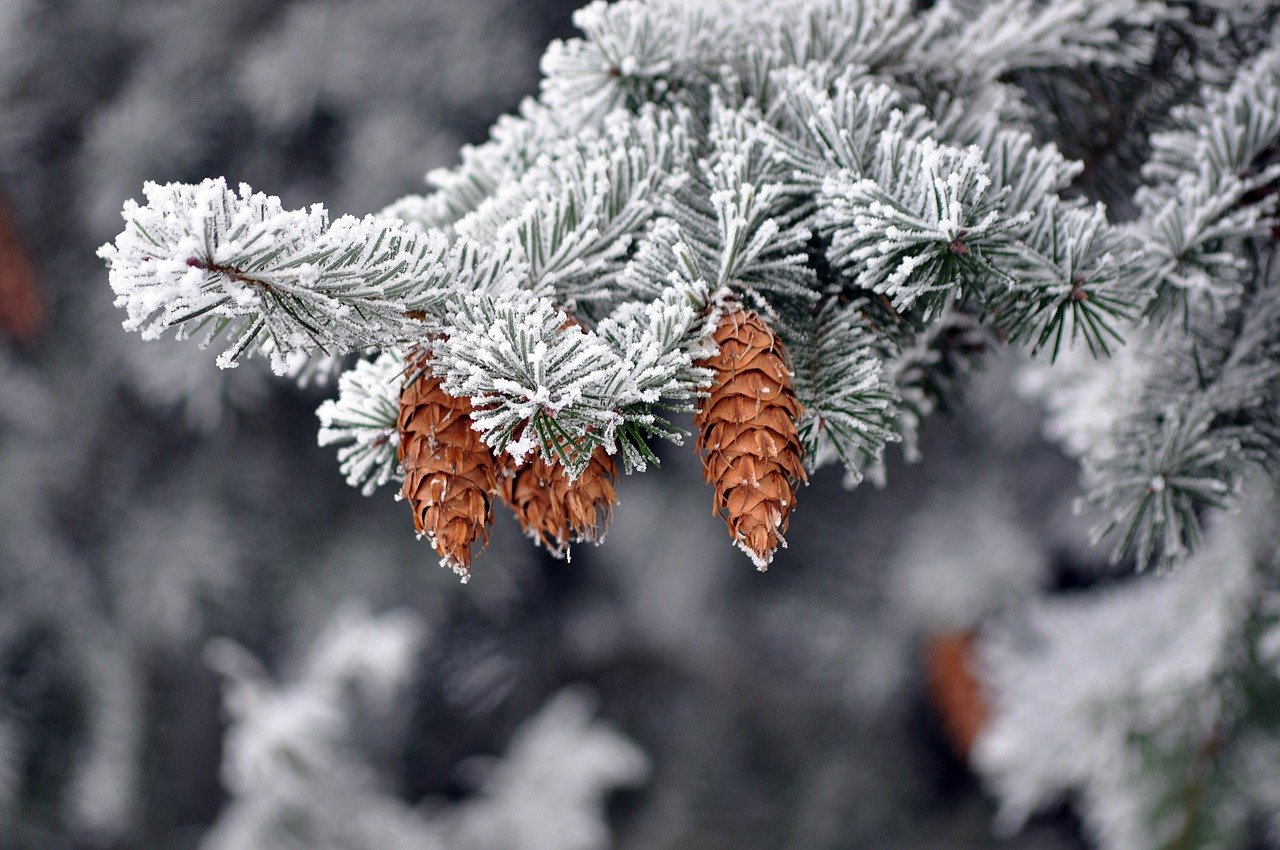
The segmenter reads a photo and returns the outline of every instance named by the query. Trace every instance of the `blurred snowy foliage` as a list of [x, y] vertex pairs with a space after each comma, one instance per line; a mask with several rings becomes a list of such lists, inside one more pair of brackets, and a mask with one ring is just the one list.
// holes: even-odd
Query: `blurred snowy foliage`
[[901, 607], [912, 613], [919, 623], [930, 630], [964, 630], [1014, 601], [1032, 596], [1042, 587], [1049, 572], [1049, 555], [1043, 542], [1018, 520], [1006, 493], [990, 491], [975, 489], [939, 492], [912, 518], [892, 569], [896, 582], [893, 589]]
[[[648, 773], [647, 759], [632, 743], [592, 717], [590, 701], [577, 691], [562, 691], [514, 733], [506, 755], [483, 767], [487, 777], [475, 794], [455, 804], [408, 805], [380, 784], [372, 766], [362, 757], [358, 741], [372, 730], [384, 728], [394, 701], [405, 688], [424, 635], [420, 618], [406, 611], [377, 615], [349, 606], [342, 609], [314, 641], [295, 676], [281, 686], [269, 682], [256, 659], [239, 646], [222, 640], [207, 647], [208, 661], [227, 679], [225, 704], [231, 720], [224, 747], [222, 775], [233, 798], [201, 845], [208, 850], [263, 850], [267, 848], [341, 848], [372, 847], [477, 850], [602, 850], [611, 844], [602, 813], [603, 800], [612, 789], [638, 784]], [[474, 775], [481, 767], [475, 762], [462, 766]]]
[[209, 644], [205, 653], [209, 663], [226, 679], [224, 704], [230, 719], [222, 755], [222, 779], [232, 798], [202, 846], [215, 850], [252, 850], [269, 847], [325, 848], [385, 846], [398, 848], [437, 847], [423, 832], [409, 807], [378, 787], [373, 773], [361, 760], [352, 735], [358, 724], [378, 724], [409, 676], [423, 636], [421, 620], [409, 612], [392, 612], [374, 617], [354, 606], [340, 609], [301, 660], [296, 675], [283, 685], [271, 683], [257, 659], [238, 645], [224, 640]]
[[592, 701], [579, 691], [567, 690], [554, 695], [539, 713], [517, 730], [504, 757], [485, 766], [469, 765], [488, 774], [476, 797], [435, 816], [444, 823], [445, 846], [471, 850], [601, 850], [613, 844], [601, 811], [610, 791], [637, 786], [649, 776], [649, 763], [642, 751], [611, 728], [592, 719]]
[[1078, 791], [1082, 815], [1105, 849], [1200, 846], [1246, 846], [1260, 818], [1274, 821], [1280, 786], [1280, 727], [1255, 719], [1280, 692], [1280, 673], [1273, 656], [1259, 655], [1252, 645], [1259, 629], [1274, 630], [1280, 578], [1274, 500], [1262, 492], [1239, 514], [1216, 516], [1206, 546], [1174, 574], [1146, 576], [1114, 588], [1034, 603], [998, 624], [984, 639], [983, 663], [995, 703], [995, 720], [981, 738], [975, 759], [1003, 801], [998, 821], [1007, 832], [1016, 829], [1037, 809]]

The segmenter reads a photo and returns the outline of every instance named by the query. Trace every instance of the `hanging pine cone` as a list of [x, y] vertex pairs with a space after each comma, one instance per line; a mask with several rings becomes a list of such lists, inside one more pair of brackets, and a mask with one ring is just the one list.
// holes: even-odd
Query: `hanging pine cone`
[[971, 632], [939, 632], [927, 636], [924, 650], [926, 675], [930, 697], [952, 749], [960, 759], [966, 760], [975, 742], [988, 721], [990, 711], [982, 685], [976, 674], [975, 634]]
[[7, 205], [0, 201], [0, 330], [18, 344], [32, 345], [44, 330], [46, 318], [44, 305], [40, 296], [38, 280], [32, 260], [20, 240]]
[[512, 510], [525, 533], [557, 557], [564, 557], [570, 543], [583, 541], [600, 542], [605, 535], [617, 498], [614, 484], [617, 474], [615, 462], [603, 448], [597, 448], [585, 470], [576, 480], [569, 480], [560, 464], [547, 462], [539, 453], [519, 467], [509, 455], [503, 454], [502, 497]]
[[765, 569], [784, 539], [798, 483], [807, 480], [803, 464], [803, 451], [795, 423], [802, 410], [794, 391], [786, 349], [758, 314], [740, 309], [726, 314], [714, 333], [719, 352], [697, 364], [713, 371], [713, 384], [695, 416], [699, 452], [703, 453], [704, 477], [715, 489], [714, 511], [724, 517], [732, 540], [750, 556], [760, 570]]
[[430, 374], [421, 358], [411, 358], [405, 385], [401, 392], [398, 425], [400, 436], [399, 456], [405, 476], [402, 495], [412, 506], [416, 530], [427, 537], [443, 562], [466, 581], [469, 577], [473, 545], [479, 538], [488, 543], [488, 527], [492, 517], [491, 497], [497, 488], [497, 466], [492, 453], [472, 426], [470, 399], [451, 396], [443, 390], [440, 379]]

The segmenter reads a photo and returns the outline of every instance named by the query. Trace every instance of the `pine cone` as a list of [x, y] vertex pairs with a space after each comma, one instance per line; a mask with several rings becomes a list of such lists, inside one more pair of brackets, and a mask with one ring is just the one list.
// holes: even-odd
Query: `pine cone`
[[7, 206], [0, 201], [0, 330], [18, 344], [32, 345], [44, 330], [46, 317], [35, 268], [29, 255], [22, 245]]
[[398, 425], [400, 436], [399, 456], [405, 476], [402, 494], [413, 509], [416, 530], [427, 537], [445, 565], [451, 568], [465, 581], [469, 578], [473, 544], [483, 536], [483, 546], [488, 543], [488, 527], [492, 517], [492, 496], [497, 488], [497, 465], [491, 451], [472, 427], [470, 399], [451, 396], [442, 389], [440, 379], [430, 374], [422, 358], [410, 358], [408, 381], [401, 392]]
[[930, 697], [953, 751], [962, 759], [967, 759], [974, 743], [988, 721], [990, 712], [982, 686], [975, 673], [975, 635], [970, 632], [942, 633], [929, 634], [924, 647], [926, 675]]
[[763, 571], [784, 539], [798, 483], [807, 480], [803, 464], [803, 450], [795, 423], [802, 410], [794, 391], [786, 349], [758, 314], [739, 309], [726, 315], [713, 334], [720, 351], [698, 364], [714, 372], [712, 387], [695, 416], [699, 452], [703, 453], [704, 477], [715, 489], [714, 512], [723, 515], [731, 537]]
[[617, 501], [615, 485], [618, 470], [611, 456], [602, 448], [598, 448], [592, 456], [588, 466], [576, 480], [569, 480], [560, 464], [547, 462], [539, 453], [521, 467], [508, 455], [504, 454], [501, 493], [527, 535], [557, 557], [564, 557], [570, 543], [582, 541], [599, 542], [603, 539]]

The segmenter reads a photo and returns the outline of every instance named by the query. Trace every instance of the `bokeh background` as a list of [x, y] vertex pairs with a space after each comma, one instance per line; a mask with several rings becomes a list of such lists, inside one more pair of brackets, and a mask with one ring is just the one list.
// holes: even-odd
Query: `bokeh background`
[[540, 554], [503, 515], [469, 585], [461, 586], [413, 536], [408, 511], [386, 491], [367, 498], [343, 485], [332, 450], [317, 446], [315, 407], [335, 390], [321, 381], [300, 388], [250, 364], [225, 373], [191, 343], [145, 342], [122, 331], [96, 248], [120, 230], [120, 207], [144, 182], [226, 177], [281, 196], [288, 207], [321, 201], [335, 214], [373, 212], [410, 191], [538, 86], [537, 59], [550, 38], [570, 36], [572, 3], [551, 0], [0, 0], [0, 716], [0, 848], [80, 848], [584, 850], [595, 848], [1082, 848], [1065, 807], [1010, 837], [992, 834], [992, 805], [958, 754], [930, 697], [928, 655], [1020, 596], [1097, 582], [1102, 569], [1070, 507], [1077, 469], [1042, 439], [1038, 409], [1016, 392], [1013, 361], [994, 354], [957, 403], [926, 421], [919, 446], [891, 449], [884, 486], [845, 490], [838, 470], [824, 470], [801, 495], [786, 549], [764, 575], [727, 542], [691, 447], [662, 450], [662, 469], [623, 480], [614, 527], [604, 546], [576, 548], [567, 563]]

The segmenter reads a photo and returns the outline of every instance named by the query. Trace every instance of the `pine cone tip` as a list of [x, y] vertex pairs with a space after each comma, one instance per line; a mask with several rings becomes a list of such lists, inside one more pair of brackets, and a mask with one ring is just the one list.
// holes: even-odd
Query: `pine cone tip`
[[[471, 554], [469, 548], [463, 556], [461, 552], [448, 551], [436, 536], [424, 531], [418, 531], [415, 536], [419, 540], [425, 540], [437, 553], [441, 554], [439, 562], [441, 567], [454, 573], [459, 579], [462, 584], [468, 583], [471, 576]], [[442, 547], [449, 553], [442, 553]]]
[[767, 572], [777, 550], [787, 548], [787, 543], [780, 530], [775, 527], [770, 538], [769, 534], [753, 535], [757, 539], [751, 540], [741, 537], [734, 540], [734, 545], [747, 555], [759, 572]]
[[471, 570], [469, 564], [464, 564], [454, 560], [448, 556], [441, 558], [440, 563], [442, 567], [451, 570], [458, 577], [460, 584], [468, 584], [471, 577]]

